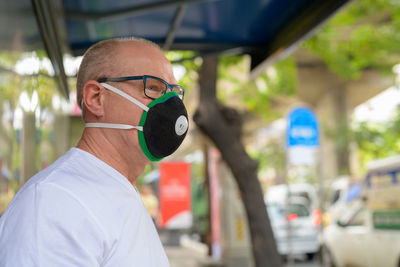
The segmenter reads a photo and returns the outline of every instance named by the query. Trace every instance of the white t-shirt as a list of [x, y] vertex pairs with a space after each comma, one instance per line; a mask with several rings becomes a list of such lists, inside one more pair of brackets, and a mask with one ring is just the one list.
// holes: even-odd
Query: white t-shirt
[[142, 202], [140, 195], [124, 176], [113, 168], [89, 153], [74, 147], [53, 164], [33, 177], [21, 188], [0, 219], [0, 267], [25, 267], [29, 266], [52, 267], [74, 266], [79, 267], [159, 267], [170, 266], [154, 225]]

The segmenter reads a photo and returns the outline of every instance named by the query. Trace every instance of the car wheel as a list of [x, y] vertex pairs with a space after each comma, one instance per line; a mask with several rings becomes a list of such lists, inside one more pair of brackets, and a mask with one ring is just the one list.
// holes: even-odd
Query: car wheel
[[288, 262], [288, 258], [287, 255], [281, 255], [281, 259], [283, 263], [287, 263]]
[[326, 246], [322, 246], [321, 251], [321, 265], [324, 267], [335, 267], [334, 261], [332, 257], [332, 255], [330, 251]]
[[306, 256], [308, 261], [310, 261], [314, 259], [315, 255], [315, 253], [307, 253]]

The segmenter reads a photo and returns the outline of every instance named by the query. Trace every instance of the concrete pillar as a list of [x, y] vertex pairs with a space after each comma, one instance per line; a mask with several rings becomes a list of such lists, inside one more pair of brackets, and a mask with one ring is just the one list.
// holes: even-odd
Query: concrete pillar
[[329, 90], [325, 91], [325, 94], [320, 99], [316, 105], [315, 109], [320, 125], [321, 146], [320, 150], [321, 160], [320, 160], [322, 175], [326, 180], [331, 180], [344, 173], [349, 173], [350, 169], [350, 149], [349, 151], [350, 142], [348, 138], [349, 124], [349, 108], [346, 99], [346, 91], [345, 84], [333, 87]]
[[244, 267], [242, 266], [250, 267], [254, 266], [251, 248], [251, 243], [247, 219], [244, 207], [241, 199], [239, 190], [235, 181], [229, 169], [223, 164], [220, 165], [220, 182], [222, 198], [220, 202], [221, 218], [221, 235], [222, 259], [225, 267]]
[[23, 184], [31, 177], [36, 173], [36, 135], [35, 118], [35, 114], [31, 113], [24, 113], [21, 143], [22, 155], [22, 164], [20, 180], [20, 184]]
[[349, 137], [350, 118], [351, 114], [349, 112], [350, 108], [347, 101], [347, 89], [345, 85], [337, 88], [331, 91], [333, 96], [334, 106], [334, 110], [335, 122], [336, 126], [335, 137], [331, 138], [335, 143], [336, 160], [337, 164], [337, 168], [339, 175], [344, 174], [350, 174], [350, 142]]

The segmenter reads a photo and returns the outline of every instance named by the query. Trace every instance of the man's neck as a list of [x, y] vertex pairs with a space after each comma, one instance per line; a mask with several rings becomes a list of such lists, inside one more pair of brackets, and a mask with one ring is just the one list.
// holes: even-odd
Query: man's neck
[[98, 135], [94, 136], [85, 129], [81, 139], [78, 143], [77, 147], [95, 156], [118, 171], [119, 172], [126, 177], [133, 186], [136, 186], [136, 180], [143, 172], [148, 162], [141, 160], [132, 160], [135, 159], [140, 159], [144, 156], [138, 154], [136, 158], [134, 154], [136, 151], [126, 151], [126, 149], [121, 149], [113, 144], [106, 138], [102, 135]]

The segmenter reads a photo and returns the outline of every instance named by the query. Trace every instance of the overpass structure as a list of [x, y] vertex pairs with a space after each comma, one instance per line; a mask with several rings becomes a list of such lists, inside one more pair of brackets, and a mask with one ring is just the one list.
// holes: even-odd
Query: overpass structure
[[321, 59], [305, 50], [306, 49], [299, 49], [294, 54], [298, 67], [298, 77], [297, 98], [311, 107], [316, 113], [320, 122], [321, 146], [319, 157], [320, 163], [321, 176], [328, 180], [332, 180], [343, 174], [349, 174], [355, 176], [359, 176], [359, 161], [357, 158], [356, 148], [348, 138], [347, 131], [352, 114], [353, 109], [393, 85], [393, 81], [392, 77], [383, 75], [381, 72], [372, 69], [363, 71], [361, 77], [356, 80], [346, 80], [331, 72]]

